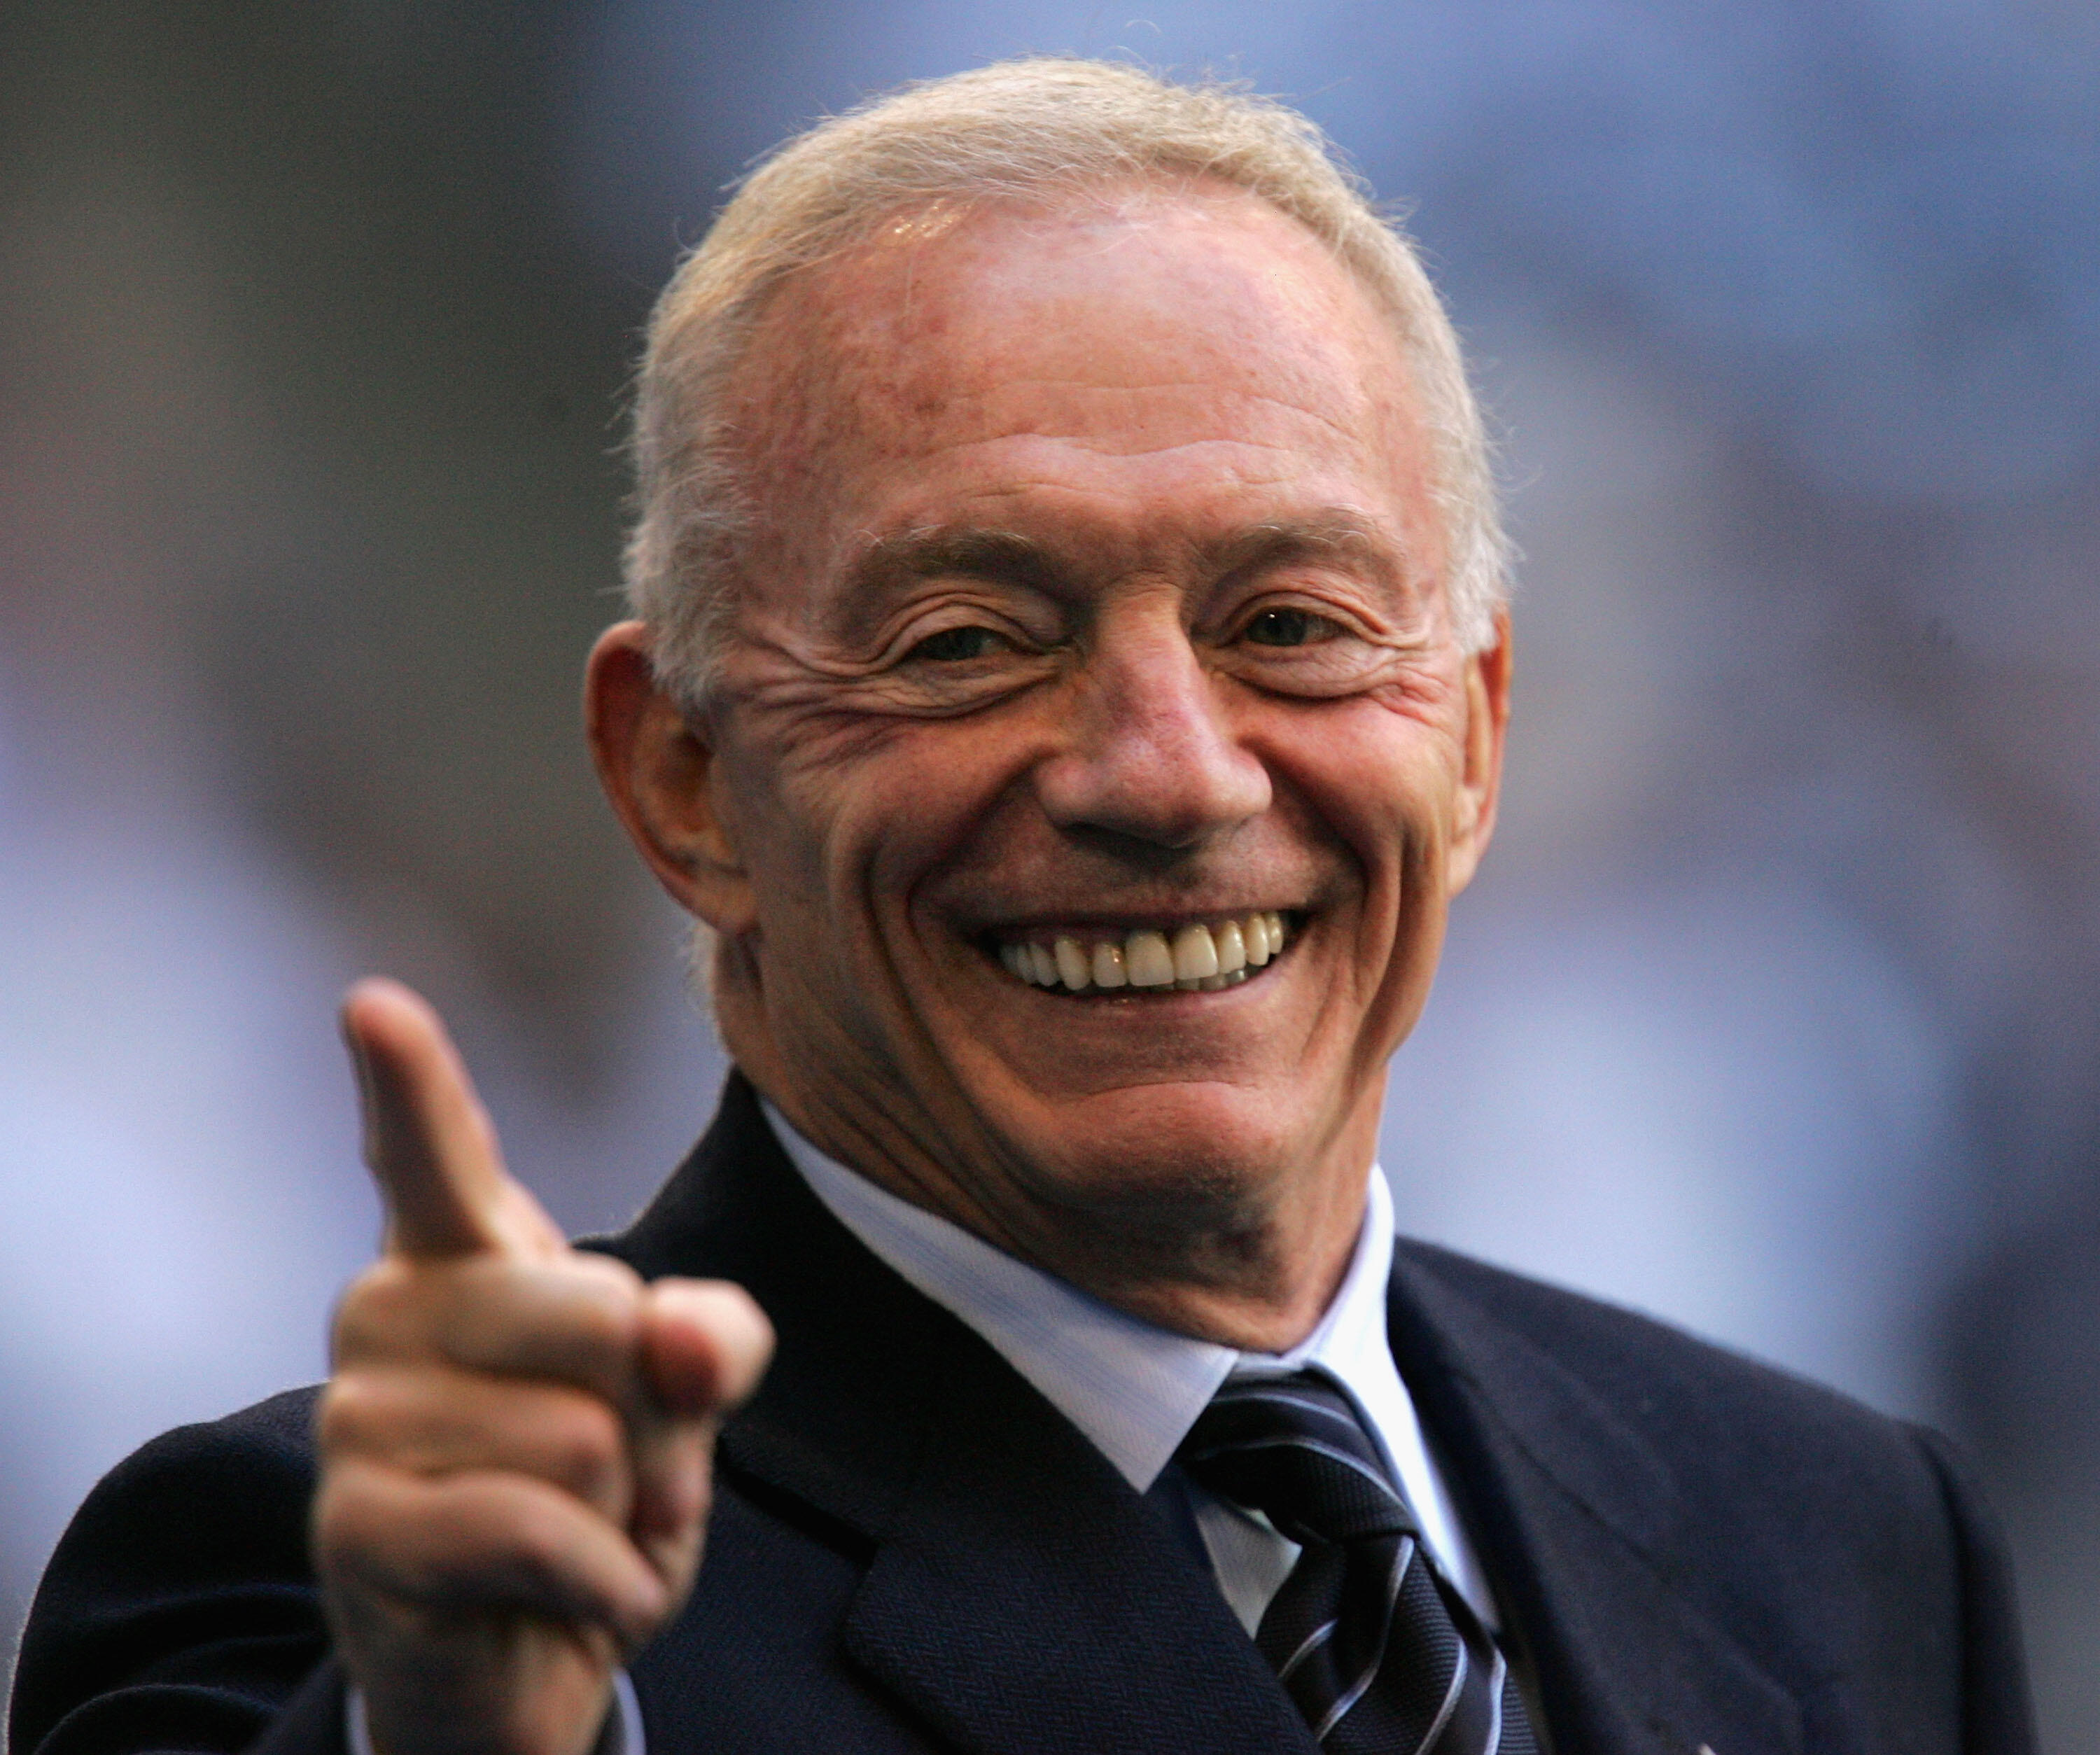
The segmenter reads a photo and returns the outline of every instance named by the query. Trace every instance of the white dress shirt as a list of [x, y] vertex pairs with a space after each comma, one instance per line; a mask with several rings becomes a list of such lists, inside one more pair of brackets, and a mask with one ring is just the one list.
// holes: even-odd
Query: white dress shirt
[[[1488, 1626], [1498, 1625], [1493, 1603], [1393, 1360], [1387, 1338], [1387, 1290], [1393, 1244], [1393, 1215], [1385, 1179], [1374, 1165], [1369, 1175], [1365, 1218], [1352, 1259], [1335, 1299], [1310, 1336], [1285, 1355], [1246, 1352], [1170, 1331], [1126, 1314], [995, 1247], [947, 1220], [900, 1199], [832, 1159], [799, 1135], [769, 1101], [765, 1113], [792, 1162], [833, 1215], [900, 1277], [972, 1328], [1094, 1444], [1139, 1493], [1149, 1491], [1219, 1387], [1230, 1377], [1281, 1374], [1316, 1365], [1339, 1382], [1359, 1405], [1419, 1522], [1429, 1553]], [[1299, 1551], [1267, 1523], [1207, 1493], [1178, 1472], [1224, 1595], [1251, 1634]]]

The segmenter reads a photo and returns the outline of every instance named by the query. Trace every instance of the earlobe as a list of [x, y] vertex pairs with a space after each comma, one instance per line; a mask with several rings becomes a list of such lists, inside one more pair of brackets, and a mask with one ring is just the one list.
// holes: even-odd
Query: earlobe
[[730, 827], [721, 813], [713, 745], [704, 726], [696, 725], [655, 677], [646, 626], [627, 620], [607, 629], [594, 646], [587, 666], [585, 694], [586, 733], [598, 774], [613, 809], [660, 882], [680, 905], [723, 933], [736, 933], [748, 924], [749, 886]]

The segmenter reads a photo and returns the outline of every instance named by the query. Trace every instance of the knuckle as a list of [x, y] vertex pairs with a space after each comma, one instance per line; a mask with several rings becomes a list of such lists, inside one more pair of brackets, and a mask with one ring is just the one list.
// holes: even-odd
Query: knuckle
[[314, 1500], [310, 1530], [311, 1543], [317, 1568], [324, 1576], [336, 1577], [359, 1570], [358, 1562], [370, 1546], [377, 1529], [384, 1528], [384, 1519], [375, 1515], [372, 1497], [363, 1482], [336, 1470], [327, 1472]]
[[429, 1356], [468, 1370], [500, 1378], [552, 1379], [617, 1399], [641, 1342], [644, 1322], [641, 1282], [629, 1271], [615, 1263], [586, 1268], [569, 1260], [554, 1263], [483, 1259], [449, 1269], [442, 1287], [426, 1287], [417, 1304], [411, 1347], [395, 1347], [395, 1356]]
[[580, 1303], [576, 1312], [574, 1338], [588, 1357], [611, 1360], [622, 1356], [633, 1346], [638, 1328], [633, 1311], [593, 1297]]
[[621, 1481], [626, 1472], [626, 1435], [622, 1421], [611, 1407], [593, 1397], [578, 1396], [547, 1423], [555, 1478], [587, 1501], [602, 1499]]
[[429, 1472], [431, 1457], [444, 1455], [452, 1421], [446, 1413], [432, 1413], [443, 1396], [445, 1385], [434, 1385], [427, 1371], [419, 1367], [397, 1368], [382, 1365], [341, 1369], [324, 1387], [315, 1413], [316, 1447], [324, 1458], [361, 1458], [412, 1472]]
[[580, 1288], [583, 1288], [608, 1312], [632, 1321], [645, 1298], [647, 1286], [630, 1267], [611, 1258], [580, 1251], [571, 1258], [567, 1269]]
[[574, 1568], [576, 1560], [574, 1531], [553, 1504], [539, 1494], [515, 1494], [504, 1508], [499, 1538], [510, 1564], [542, 1581], [563, 1578]]
[[643, 1323], [643, 1294], [640, 1281], [622, 1268], [620, 1277], [597, 1269], [564, 1270], [568, 1337], [580, 1356], [600, 1370], [624, 1365], [639, 1344]]
[[383, 1258], [364, 1270], [352, 1281], [337, 1305], [333, 1326], [333, 1345], [337, 1358], [355, 1358], [400, 1350], [416, 1322], [418, 1288], [412, 1274], [400, 1261]]
[[576, 1270], [630, 1296], [638, 1297], [646, 1290], [646, 1283], [635, 1269], [620, 1259], [592, 1250], [575, 1250], [571, 1259]]
[[315, 1413], [316, 1444], [324, 1457], [360, 1449], [373, 1422], [376, 1393], [368, 1379], [360, 1373], [343, 1372], [332, 1378], [324, 1390]]

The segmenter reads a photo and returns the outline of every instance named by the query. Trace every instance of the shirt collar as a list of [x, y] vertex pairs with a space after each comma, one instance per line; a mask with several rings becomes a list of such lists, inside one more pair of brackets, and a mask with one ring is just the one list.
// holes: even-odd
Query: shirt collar
[[904, 1280], [970, 1326], [1091, 1440], [1140, 1493], [1149, 1489], [1219, 1387], [1234, 1372], [1268, 1374], [1317, 1365], [1338, 1378], [1362, 1403], [1383, 1400], [1376, 1386], [1394, 1373], [1386, 1340], [1386, 1293], [1392, 1250], [1392, 1212], [1384, 1177], [1371, 1167], [1363, 1224], [1344, 1280], [1320, 1323], [1300, 1345], [1283, 1356], [1252, 1353], [1182, 1335], [1135, 1318], [1010, 1255], [942, 1218], [900, 1199], [826, 1155], [796, 1131], [770, 1101], [761, 1101], [769, 1122], [798, 1171], [834, 1216]]

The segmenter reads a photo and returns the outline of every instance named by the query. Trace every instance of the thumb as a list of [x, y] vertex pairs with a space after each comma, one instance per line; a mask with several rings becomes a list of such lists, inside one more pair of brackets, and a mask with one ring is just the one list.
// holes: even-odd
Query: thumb
[[642, 1326], [642, 1356], [651, 1387], [668, 1412], [677, 1417], [704, 1418], [729, 1412], [752, 1395], [771, 1359], [775, 1338], [770, 1323], [754, 1300], [740, 1287], [726, 1281], [668, 1278], [653, 1282], [648, 1289]]

